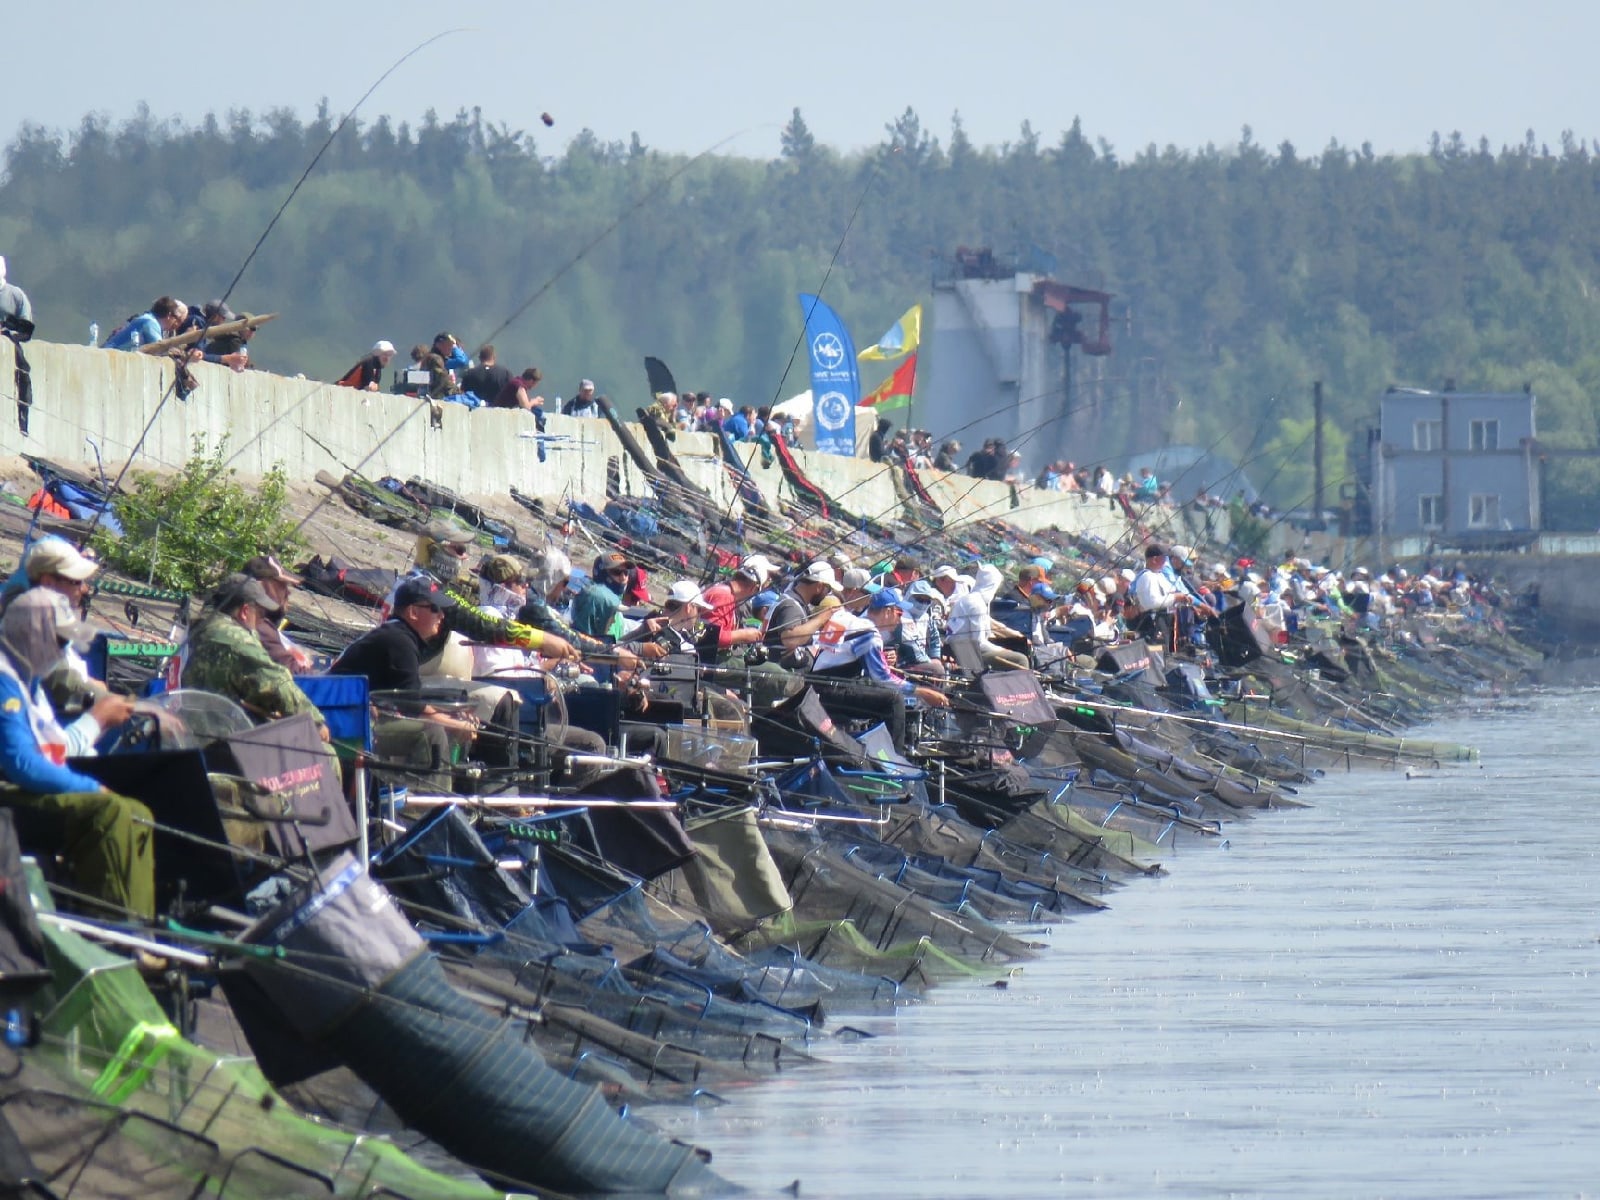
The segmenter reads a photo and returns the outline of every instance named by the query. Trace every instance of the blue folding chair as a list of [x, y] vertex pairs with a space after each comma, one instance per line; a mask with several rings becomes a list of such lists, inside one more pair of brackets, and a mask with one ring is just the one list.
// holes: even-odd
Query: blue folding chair
[[296, 682], [326, 719], [330, 738], [337, 747], [354, 752], [353, 775], [359, 837], [357, 852], [364, 869], [368, 862], [370, 849], [367, 759], [373, 748], [371, 713], [368, 682], [365, 677], [344, 675], [306, 675], [294, 677]]

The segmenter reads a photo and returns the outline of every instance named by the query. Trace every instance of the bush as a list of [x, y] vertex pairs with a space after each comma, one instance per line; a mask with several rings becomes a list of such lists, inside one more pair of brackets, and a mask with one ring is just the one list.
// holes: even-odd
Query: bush
[[102, 557], [122, 570], [159, 586], [192, 593], [204, 590], [257, 554], [266, 553], [287, 557], [302, 545], [288, 510], [288, 481], [281, 465], [275, 466], [253, 491], [235, 481], [236, 472], [225, 465], [226, 435], [208, 452], [205, 435], [195, 435], [190, 459], [176, 474], [164, 476], [136, 471], [112, 506], [125, 533], [119, 538], [102, 530], [95, 533], [95, 545]]

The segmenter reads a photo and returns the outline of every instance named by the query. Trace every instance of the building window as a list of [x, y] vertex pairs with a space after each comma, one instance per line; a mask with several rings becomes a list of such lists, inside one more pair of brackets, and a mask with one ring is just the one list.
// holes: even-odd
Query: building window
[[1500, 496], [1496, 494], [1472, 494], [1469, 498], [1469, 528], [1478, 529], [1497, 529], [1501, 527], [1500, 506]]
[[1413, 440], [1413, 449], [1417, 451], [1435, 451], [1443, 449], [1443, 437], [1442, 419], [1414, 421]]
[[1444, 510], [1443, 495], [1419, 495], [1419, 521], [1423, 530], [1439, 530], [1443, 528], [1444, 520]]
[[1472, 419], [1469, 424], [1469, 448], [1473, 451], [1495, 451], [1499, 449], [1499, 419]]

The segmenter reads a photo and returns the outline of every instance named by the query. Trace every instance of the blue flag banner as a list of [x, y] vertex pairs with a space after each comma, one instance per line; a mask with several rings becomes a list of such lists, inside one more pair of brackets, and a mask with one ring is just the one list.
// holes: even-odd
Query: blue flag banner
[[816, 447], [820, 452], [851, 456], [855, 454], [855, 410], [860, 393], [856, 351], [848, 331], [835, 312], [815, 295], [799, 294], [799, 300], [805, 320], [814, 414]]

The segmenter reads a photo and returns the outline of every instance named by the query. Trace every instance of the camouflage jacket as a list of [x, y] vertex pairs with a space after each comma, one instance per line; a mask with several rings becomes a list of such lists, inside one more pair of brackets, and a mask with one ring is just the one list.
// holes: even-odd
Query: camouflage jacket
[[298, 686], [287, 669], [274, 662], [254, 634], [231, 617], [214, 614], [200, 623], [190, 634], [186, 661], [181, 676], [182, 686], [214, 692], [239, 702], [255, 720], [270, 720], [309, 712], [320, 724], [325, 722], [320, 712]]
[[457, 602], [457, 607], [447, 611], [440, 637], [428, 645], [428, 657], [441, 651], [448, 633], [457, 632], [474, 641], [487, 644], [511, 646], [521, 649], [537, 649], [538, 634], [547, 633], [561, 638], [576, 646], [583, 653], [605, 653], [609, 646], [595, 638], [580, 634], [552, 612], [544, 600], [532, 591], [515, 619], [505, 618], [479, 606], [461, 589], [446, 584], [446, 589]]

